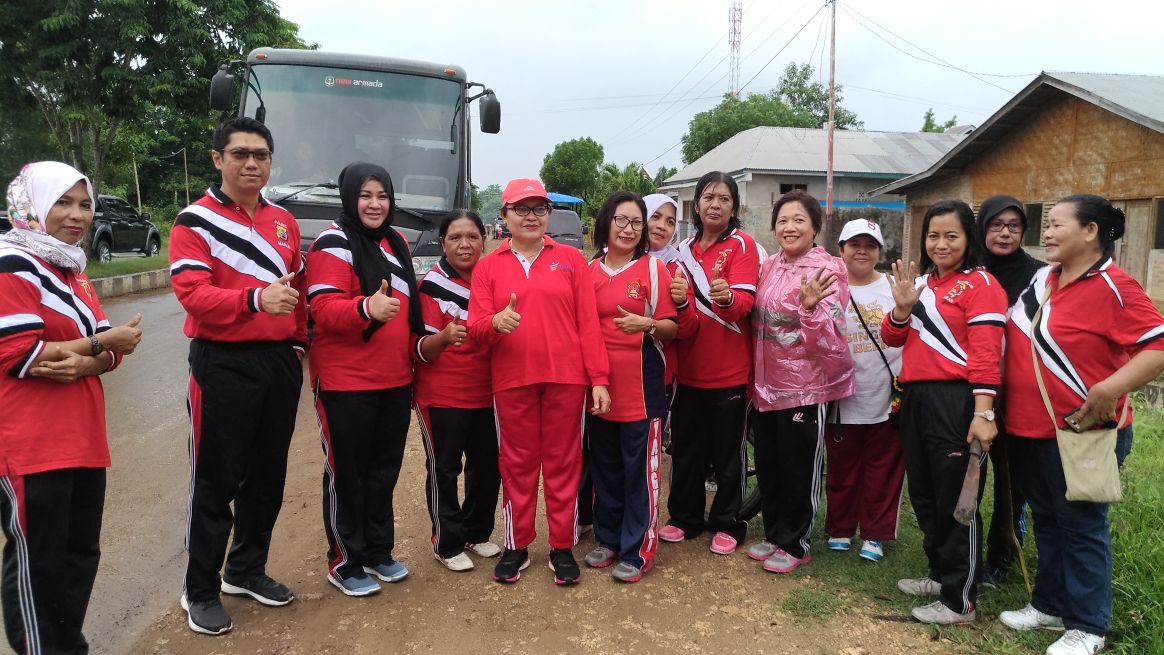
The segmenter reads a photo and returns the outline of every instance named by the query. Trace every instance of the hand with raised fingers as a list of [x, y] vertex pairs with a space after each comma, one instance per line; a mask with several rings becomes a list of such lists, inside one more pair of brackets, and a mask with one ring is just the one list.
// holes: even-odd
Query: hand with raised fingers
[[916, 263], [911, 261], [907, 268], [902, 260], [898, 259], [892, 266], [891, 290], [895, 303], [895, 307], [892, 313], [893, 319], [900, 323], [907, 320], [914, 306], [917, 302], [925, 285], [915, 283], [917, 276], [917, 268]]
[[732, 297], [728, 282], [722, 278], [721, 264], [717, 261], [712, 271], [709, 294], [712, 301], [721, 306], [725, 306], [731, 303]]
[[120, 354], [125, 355], [133, 353], [136, 347], [140, 342], [142, 335], [142, 330], [138, 327], [143, 317], [139, 312], [133, 319], [125, 324], [113, 327], [96, 335], [99, 341], [104, 349]]
[[389, 295], [389, 284], [387, 280], [381, 280], [381, 285], [377, 292], [368, 297], [367, 306], [368, 315], [375, 320], [386, 323], [394, 318], [399, 311], [401, 306], [401, 301]]
[[518, 328], [521, 320], [521, 316], [517, 311], [517, 298], [516, 293], [511, 293], [509, 304], [502, 311], [497, 313], [493, 316], [492, 323], [494, 330], [502, 334], [507, 334], [511, 333]]
[[676, 305], [680, 305], [686, 302], [688, 293], [689, 285], [683, 266], [679, 265], [676, 269], [675, 274], [670, 284], [669, 290], [673, 301]]
[[455, 317], [439, 333], [441, 338], [446, 345], [454, 347], [458, 347], [462, 345], [467, 338], [468, 332], [465, 326], [461, 324], [459, 318]]
[[612, 320], [615, 326], [628, 335], [650, 330], [651, 326], [655, 323], [653, 320], [644, 316], [629, 312], [619, 305], [617, 308], [621, 316]]
[[837, 278], [836, 274], [823, 268], [818, 270], [811, 279], [806, 275], [801, 276], [799, 297], [802, 305], [809, 312], [813, 311], [820, 301], [836, 292], [835, 282]]

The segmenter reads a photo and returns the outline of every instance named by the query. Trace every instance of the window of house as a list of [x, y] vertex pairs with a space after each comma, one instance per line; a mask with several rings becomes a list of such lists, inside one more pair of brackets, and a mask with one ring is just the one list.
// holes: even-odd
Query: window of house
[[1027, 222], [1028, 226], [1023, 239], [1023, 246], [1039, 247], [1042, 243], [1042, 237], [1043, 227], [1042, 223], [1043, 213], [1043, 203], [1024, 204], [1024, 210], [1027, 217]]
[[1155, 232], [1153, 249], [1164, 249], [1164, 198], [1156, 198], [1154, 204], [1154, 220]]
[[780, 194], [782, 195], [790, 192], [794, 190], [798, 190], [807, 192], [808, 188], [808, 185], [799, 183], [785, 184], [781, 183], [780, 186]]

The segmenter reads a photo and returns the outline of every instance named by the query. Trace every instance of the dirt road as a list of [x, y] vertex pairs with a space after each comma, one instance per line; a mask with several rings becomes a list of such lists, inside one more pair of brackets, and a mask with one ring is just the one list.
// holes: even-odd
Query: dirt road
[[[325, 540], [321, 528], [321, 455], [314, 412], [305, 388], [292, 444], [284, 506], [275, 533], [268, 573], [295, 589], [299, 599], [286, 608], [265, 608], [251, 601], [223, 598], [237, 627], [224, 637], [207, 637], [190, 633], [177, 603], [185, 561], [182, 547], [188, 479], [184, 395], [186, 343], [180, 332], [181, 310], [168, 292], [106, 302], [111, 321], [127, 320], [135, 310], [146, 314], [143, 347], [107, 380], [110, 436], [114, 463], [109, 476], [102, 563], [85, 631], [97, 653], [279, 653], [288, 654], [416, 652], [586, 653], [719, 652], [742, 653], [948, 653], [917, 626], [874, 619], [871, 612], [849, 612], [821, 622], [800, 619], [780, 609], [787, 591], [807, 581], [767, 575], [743, 555], [724, 558], [708, 553], [706, 538], [678, 545], [662, 544], [654, 571], [636, 585], [616, 585], [604, 571], [584, 570], [582, 583], [572, 588], [556, 588], [546, 564], [545, 525], [539, 523], [540, 541], [531, 548], [534, 563], [515, 586], [501, 586], [491, 581], [493, 560], [479, 560], [477, 570], [458, 574], [447, 571], [432, 557], [424, 495], [424, 455], [416, 428], [411, 432], [397, 498], [397, 558], [409, 564], [413, 575], [376, 596], [360, 599], [346, 598], [325, 581]], [[579, 558], [594, 542], [587, 536], [575, 551]]]

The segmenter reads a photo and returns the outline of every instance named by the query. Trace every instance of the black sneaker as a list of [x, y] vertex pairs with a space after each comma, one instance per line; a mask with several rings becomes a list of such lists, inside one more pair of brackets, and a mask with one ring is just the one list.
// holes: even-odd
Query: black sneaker
[[569, 585], [576, 584], [580, 578], [580, 569], [570, 549], [552, 549], [550, 556], [550, 567], [554, 572], [555, 576], [554, 580], [556, 585]]
[[520, 571], [528, 567], [530, 563], [527, 548], [517, 549], [518, 550], [505, 549], [498, 563], [495, 568], [494, 577], [495, 581], [508, 584], [518, 581], [520, 577]]
[[197, 633], [212, 635], [219, 635], [229, 631], [233, 628], [231, 619], [218, 599], [207, 601], [198, 601], [190, 603], [183, 593], [180, 602], [182, 609], [188, 613], [188, 628]]
[[265, 574], [259, 574], [251, 577], [233, 580], [229, 580], [224, 576], [221, 585], [221, 591], [226, 594], [238, 596], [248, 596], [261, 603], [268, 606], [285, 606], [294, 600], [295, 596], [288, 588]]

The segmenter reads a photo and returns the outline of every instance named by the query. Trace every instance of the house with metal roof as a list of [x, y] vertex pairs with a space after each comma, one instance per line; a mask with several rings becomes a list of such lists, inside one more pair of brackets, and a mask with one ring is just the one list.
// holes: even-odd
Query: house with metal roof
[[918, 255], [920, 222], [929, 206], [943, 198], [959, 198], [976, 206], [990, 195], [1005, 193], [1023, 201], [1032, 226], [1024, 236], [1024, 245], [1034, 256], [1041, 256], [1041, 222], [1056, 200], [1076, 192], [1102, 195], [1124, 210], [1127, 220], [1125, 237], [1117, 244], [1116, 263], [1138, 280], [1157, 303], [1164, 303], [1164, 76], [1057, 72], [1043, 72], [967, 137], [922, 171], [870, 191], [904, 197], [908, 216], [903, 237], [912, 258]]
[[[802, 189], [824, 202], [827, 165], [827, 130], [820, 129], [763, 126], [740, 132], [668, 178], [659, 190], [678, 199], [682, 210], [681, 237], [688, 229], [694, 210], [694, 185], [706, 172], [721, 171], [730, 174], [739, 186], [741, 201], [740, 215], [746, 230], [771, 251], [775, 246], [770, 227], [772, 205], [781, 195], [794, 189]], [[894, 196], [868, 196], [868, 190], [926, 169], [962, 140], [966, 134], [907, 132], [856, 131], [838, 130], [834, 136], [834, 209], [875, 209], [901, 214], [906, 205]]]

